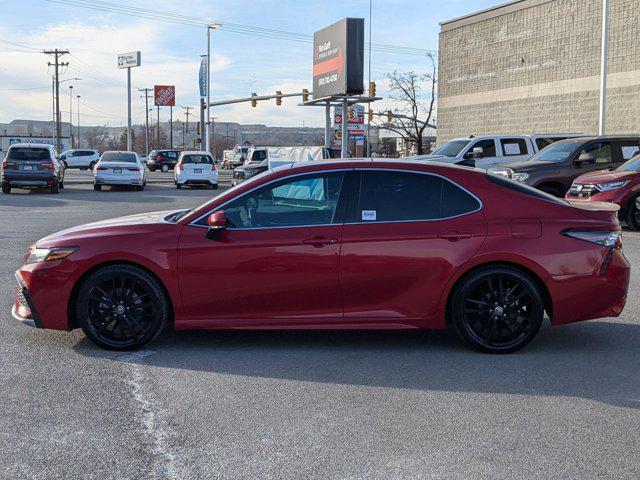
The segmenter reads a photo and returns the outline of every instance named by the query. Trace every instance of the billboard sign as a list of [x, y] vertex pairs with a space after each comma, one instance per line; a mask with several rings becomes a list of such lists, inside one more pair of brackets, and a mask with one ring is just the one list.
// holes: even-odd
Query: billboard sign
[[206, 97], [206, 76], [207, 60], [207, 56], [203, 54], [201, 61], [199, 72], [199, 93], [202, 98]]
[[[361, 128], [364, 123], [364, 106], [360, 105], [353, 105], [347, 108], [347, 125], [349, 129], [354, 125], [356, 129]], [[338, 126], [342, 125], [342, 107], [334, 107], [334, 125]]]
[[364, 19], [346, 18], [338, 22], [314, 33], [313, 50], [313, 95], [314, 99], [338, 95], [358, 95], [363, 93], [364, 49]]
[[118, 54], [117, 59], [117, 64], [119, 69], [129, 68], [134, 67], [139, 67], [141, 64], [141, 51], [136, 51], [134, 52], [125, 53], [121, 54]]
[[175, 106], [175, 86], [159, 85], [154, 85], [154, 106]]

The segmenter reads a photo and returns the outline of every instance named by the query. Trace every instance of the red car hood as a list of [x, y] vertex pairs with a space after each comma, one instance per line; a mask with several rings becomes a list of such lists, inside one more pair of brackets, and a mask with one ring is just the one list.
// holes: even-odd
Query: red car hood
[[169, 210], [165, 211], [159, 211], [114, 218], [85, 224], [60, 231], [39, 240], [34, 244], [38, 246], [52, 246], [64, 243], [71, 247], [70, 241], [81, 238], [105, 236], [121, 233], [132, 233], [139, 234], [150, 230], [156, 225], [162, 224], [175, 226], [175, 223], [168, 223], [163, 220], [166, 216], [180, 210]]
[[638, 172], [630, 171], [613, 171], [603, 170], [601, 171], [597, 171], [584, 174], [575, 179], [573, 183], [580, 184], [600, 184], [613, 182], [621, 180], [629, 180], [633, 177], [639, 175]]

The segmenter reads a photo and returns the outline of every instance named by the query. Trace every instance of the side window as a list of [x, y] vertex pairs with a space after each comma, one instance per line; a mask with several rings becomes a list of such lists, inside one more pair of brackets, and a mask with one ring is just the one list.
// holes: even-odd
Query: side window
[[483, 157], [495, 157], [496, 155], [495, 141], [492, 139], [486, 139], [484, 140], [480, 140], [472, 144], [468, 150], [466, 155], [471, 155], [474, 148], [479, 147], [483, 149]]
[[441, 218], [441, 201], [443, 184], [444, 180], [440, 177], [432, 175], [394, 171], [363, 171], [361, 177], [360, 197], [356, 209], [354, 221], [358, 222], [424, 220]]
[[527, 147], [525, 139], [521, 138], [504, 138], [500, 140], [501, 147], [504, 156], [508, 156], [527, 155]]
[[167, 152], [167, 156], [170, 158], [175, 159], [177, 158], [177, 153], [173, 151], [169, 152]]
[[229, 227], [238, 229], [253, 228], [266, 228], [323, 225], [342, 222], [341, 216], [336, 213], [344, 176], [344, 172], [329, 172], [307, 176], [285, 179], [244, 195], [228, 204], [223, 209], [229, 222]]
[[480, 208], [480, 204], [478, 200], [466, 191], [449, 181], [444, 181], [442, 203], [442, 217], [445, 218], [453, 217], [476, 211]]
[[640, 142], [636, 141], [624, 141], [620, 143], [622, 157], [623, 161], [627, 161], [639, 153], [640, 153], [640, 145], [639, 147]]
[[552, 138], [538, 138], [535, 140], [538, 150], [541, 150], [547, 146], [555, 142]]
[[588, 153], [593, 155], [595, 164], [600, 164], [611, 163], [611, 147], [610, 143], [603, 143], [594, 143], [589, 145], [585, 147], [579, 151], [578, 156], [584, 153]]

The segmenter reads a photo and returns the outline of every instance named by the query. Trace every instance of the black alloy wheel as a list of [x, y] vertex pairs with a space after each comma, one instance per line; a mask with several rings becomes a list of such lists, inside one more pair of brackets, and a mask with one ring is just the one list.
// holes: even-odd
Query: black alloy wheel
[[636, 231], [640, 230], [640, 210], [636, 202], [640, 199], [640, 196], [635, 196], [630, 200], [626, 210], [626, 222], [628, 227]]
[[115, 265], [103, 268], [91, 274], [83, 284], [77, 296], [76, 307], [77, 321], [89, 339], [101, 347], [110, 350], [130, 350], [142, 347], [155, 339], [166, 326], [169, 316], [169, 305], [163, 289], [157, 279], [143, 269], [128, 265]]
[[453, 321], [458, 332], [463, 338], [477, 349], [486, 353], [509, 353], [521, 349], [535, 337], [542, 323], [544, 315], [544, 301], [537, 285], [526, 275], [515, 269], [507, 267], [490, 267], [477, 271], [462, 281], [454, 295], [452, 306]]

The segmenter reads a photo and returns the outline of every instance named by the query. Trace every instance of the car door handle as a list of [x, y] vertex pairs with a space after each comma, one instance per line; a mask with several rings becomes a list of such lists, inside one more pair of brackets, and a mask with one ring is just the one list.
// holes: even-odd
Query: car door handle
[[452, 242], [458, 241], [462, 239], [468, 239], [472, 237], [472, 234], [467, 232], [451, 231], [448, 232], [443, 234], [438, 234], [437, 236], [438, 238], [445, 239]]
[[303, 245], [310, 245], [319, 248], [324, 246], [338, 243], [338, 238], [328, 238], [319, 236], [311, 238], [302, 240]]

